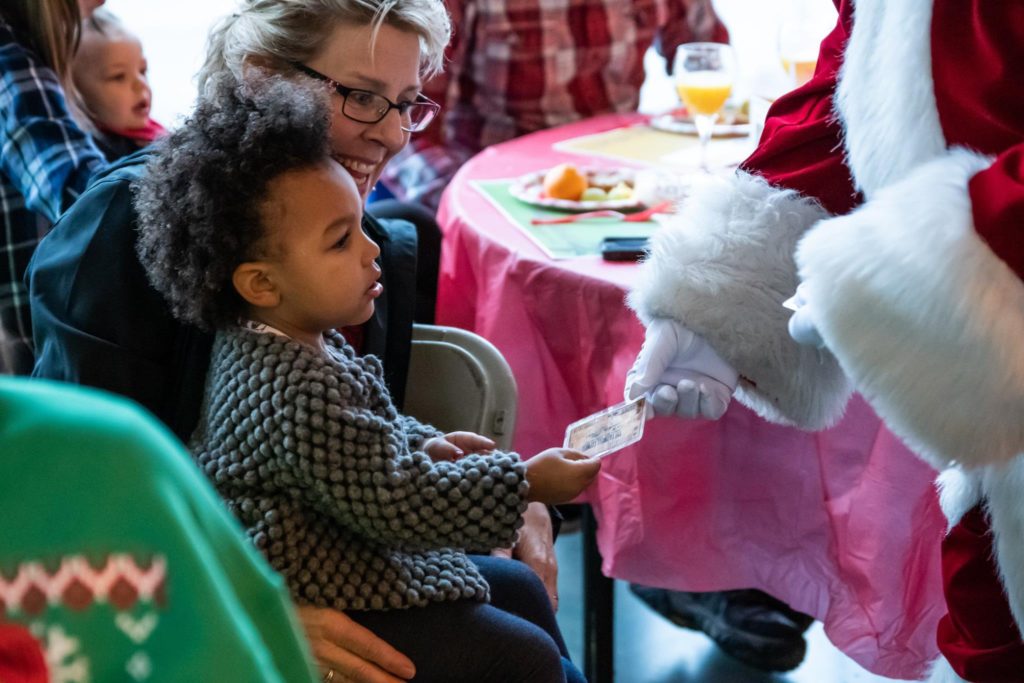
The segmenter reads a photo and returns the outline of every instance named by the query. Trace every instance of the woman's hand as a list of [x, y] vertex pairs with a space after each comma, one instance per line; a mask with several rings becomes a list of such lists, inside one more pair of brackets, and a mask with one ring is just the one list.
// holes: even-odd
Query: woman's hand
[[530, 503], [524, 515], [524, 525], [520, 530], [519, 537], [513, 549], [497, 549], [491, 553], [496, 556], [503, 556], [518, 559], [530, 567], [542, 580], [552, 604], [553, 611], [557, 611], [559, 602], [557, 581], [558, 575], [558, 566], [556, 554], [553, 545], [554, 541], [550, 514], [547, 506], [541, 503]]
[[496, 444], [491, 439], [475, 433], [463, 431], [447, 433], [442, 437], [434, 437], [425, 441], [423, 445], [423, 451], [434, 461], [453, 461], [471, 453], [487, 453], [492, 451]]
[[304, 606], [297, 609], [298, 615], [310, 643], [313, 654], [325, 675], [335, 679], [360, 683], [400, 683], [415, 677], [415, 667], [411, 661], [373, 633], [352, 620], [342, 612], [327, 608]]

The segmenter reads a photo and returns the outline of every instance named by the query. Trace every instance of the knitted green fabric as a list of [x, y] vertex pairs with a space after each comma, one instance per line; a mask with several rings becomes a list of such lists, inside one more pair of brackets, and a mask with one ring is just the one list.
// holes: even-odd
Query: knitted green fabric
[[359, 359], [339, 334], [326, 335], [332, 358], [282, 336], [232, 327], [217, 334], [200, 424], [190, 443], [190, 450], [274, 568], [283, 574], [296, 601], [344, 610], [381, 610], [463, 599], [488, 600], [489, 587], [464, 552], [512, 545], [526, 505], [525, 465], [512, 453], [470, 455], [456, 462], [433, 462], [419, 449], [425, 439], [441, 433], [395, 411], [383, 381], [380, 363], [374, 356]]
[[[148, 413], [124, 398], [82, 387], [36, 379], [0, 377], [0, 504], [4, 513], [0, 538], [0, 681], [195, 683], [313, 683], [322, 680], [313, 671], [307, 640], [296, 618], [282, 580], [241, 536], [242, 530], [224, 509], [220, 498], [193, 465], [180, 442]], [[47, 671], [38, 677], [21, 668], [37, 657]]]

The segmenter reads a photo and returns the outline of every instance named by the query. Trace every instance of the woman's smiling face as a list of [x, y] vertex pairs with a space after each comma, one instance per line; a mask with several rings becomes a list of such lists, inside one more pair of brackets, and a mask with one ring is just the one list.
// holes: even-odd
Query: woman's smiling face
[[[305, 64], [346, 87], [374, 92], [396, 103], [413, 101], [420, 92], [420, 39], [417, 34], [385, 24], [380, 27], [375, 39], [370, 25], [339, 24], [333, 31], [321, 50]], [[410, 133], [402, 130], [399, 113], [392, 109], [380, 122], [369, 124], [353, 121], [342, 114], [343, 97], [332, 92], [332, 118], [330, 134], [332, 156], [350, 173], [364, 202], [379, 177], [386, 163], [408, 143]]]

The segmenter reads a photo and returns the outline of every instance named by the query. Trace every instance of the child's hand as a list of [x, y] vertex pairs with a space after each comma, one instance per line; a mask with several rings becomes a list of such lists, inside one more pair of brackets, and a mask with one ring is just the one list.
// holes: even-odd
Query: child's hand
[[424, 442], [423, 449], [433, 461], [454, 461], [469, 453], [486, 453], [492, 451], [496, 445], [491, 439], [471, 432], [459, 431], [446, 434], [442, 437], [434, 437]]
[[475, 433], [464, 431], [458, 431], [445, 434], [444, 439], [454, 445], [465, 454], [478, 453], [487, 453], [493, 451], [496, 445], [494, 441], [489, 438]]
[[551, 448], [536, 455], [526, 461], [527, 473], [527, 480], [530, 485], [529, 500], [551, 504], [565, 503], [572, 500], [594, 480], [601, 466], [601, 460], [589, 458], [578, 451], [561, 448]]

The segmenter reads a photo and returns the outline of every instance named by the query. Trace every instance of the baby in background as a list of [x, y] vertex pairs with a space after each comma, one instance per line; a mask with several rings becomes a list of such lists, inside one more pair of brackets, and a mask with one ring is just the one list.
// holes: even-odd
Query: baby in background
[[166, 131], [150, 117], [152, 96], [147, 77], [147, 64], [140, 40], [126, 28], [120, 20], [107, 10], [100, 8], [83, 22], [80, 44], [72, 64], [73, 81], [81, 96], [85, 111], [97, 131], [94, 139], [110, 161], [127, 155], [149, 144]]

